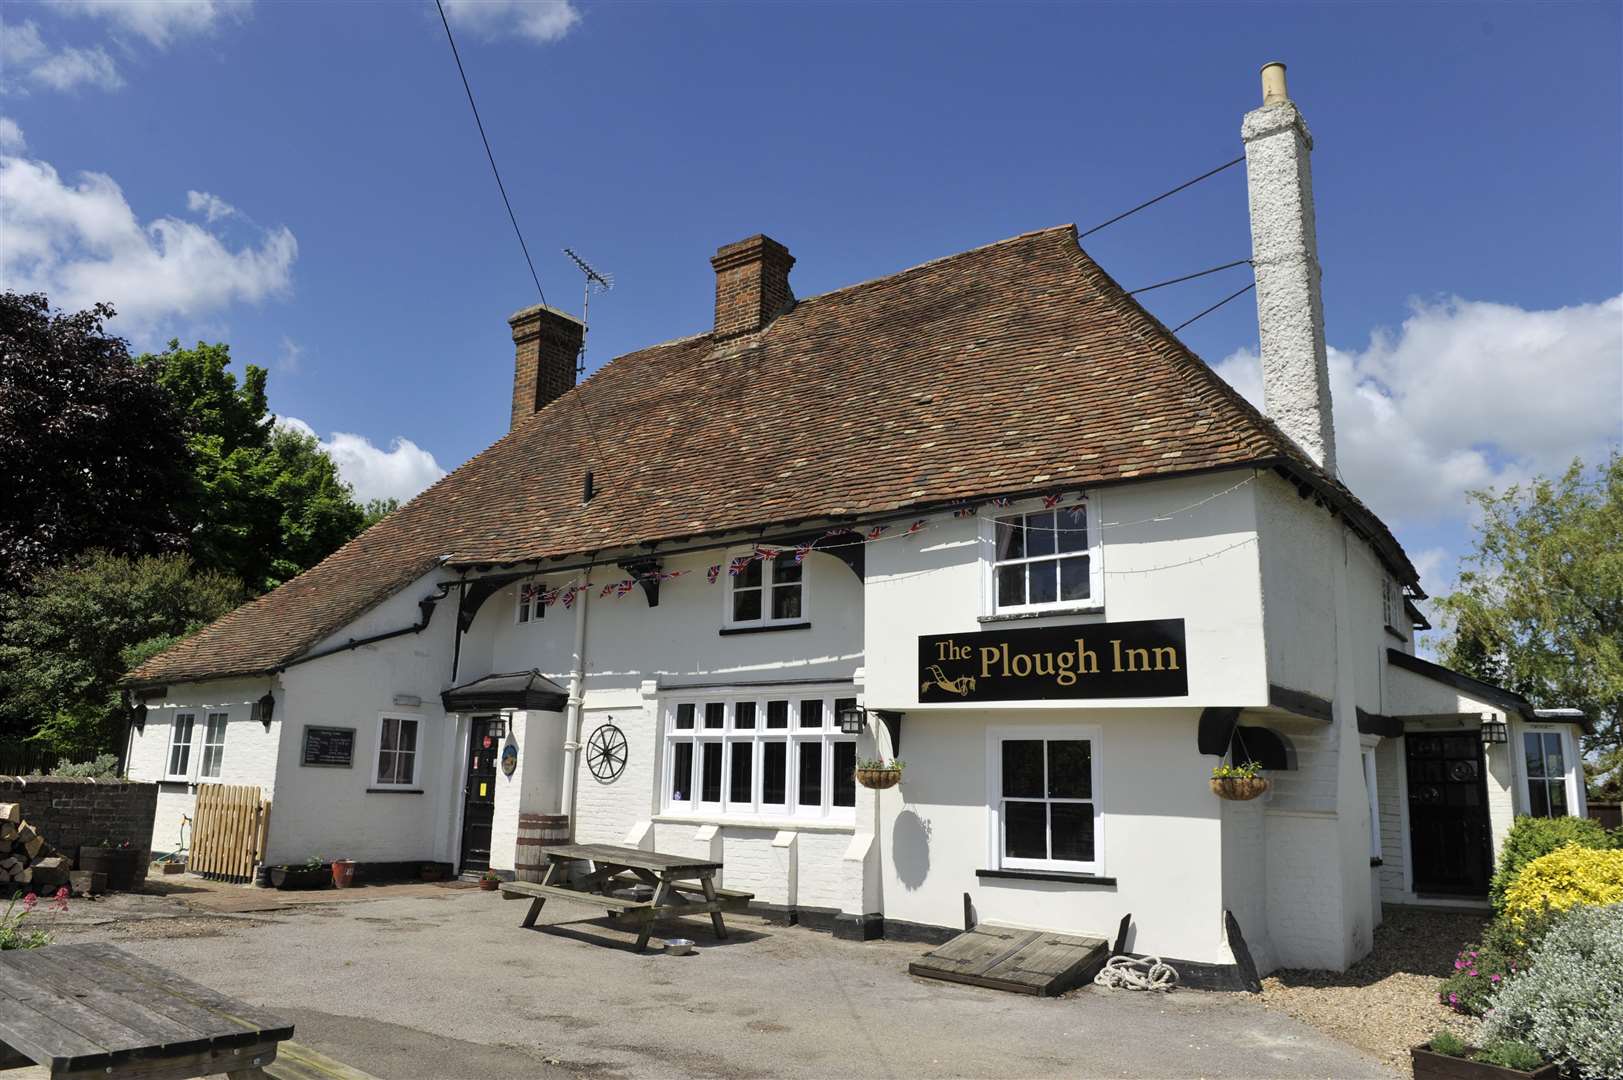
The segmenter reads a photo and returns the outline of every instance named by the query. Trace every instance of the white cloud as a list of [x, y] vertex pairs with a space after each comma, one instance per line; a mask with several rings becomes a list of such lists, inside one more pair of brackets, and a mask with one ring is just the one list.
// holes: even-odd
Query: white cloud
[[[1623, 295], [1597, 303], [1531, 311], [1512, 305], [1452, 299], [1415, 305], [1397, 333], [1376, 331], [1363, 351], [1329, 350], [1339, 468], [1347, 484], [1390, 522], [1414, 525], [1467, 521], [1471, 511], [1464, 494], [1471, 489], [1494, 488], [1563, 470], [1576, 455], [1593, 464], [1623, 438]], [[1256, 405], [1262, 406], [1260, 366], [1254, 351], [1240, 350], [1215, 366], [1218, 372]]]
[[39, 86], [60, 91], [71, 91], [87, 85], [110, 90], [123, 86], [123, 81], [112, 58], [99, 46], [90, 48], [64, 47], [55, 50], [45, 42], [33, 21], [0, 25], [0, 68], [8, 72], [0, 88], [19, 89], [28, 86]]
[[174, 317], [196, 318], [240, 301], [256, 302], [288, 291], [299, 245], [287, 227], [262, 231], [257, 243], [232, 248], [201, 224], [163, 216], [142, 224], [112, 177], [87, 171], [70, 185], [46, 162], [17, 157], [0, 158], [0, 222], [7, 240], [0, 248], [0, 283], [11, 289], [46, 292], [57, 306], [74, 311], [105, 300], [117, 307], [122, 331], [139, 336]]
[[26, 148], [26, 142], [22, 129], [15, 121], [8, 117], [0, 116], [0, 153], [14, 154], [23, 152]]
[[581, 13], [570, 0], [444, 0], [443, 6], [446, 17], [456, 28], [463, 29], [487, 40], [516, 35], [543, 44], [561, 39], [581, 20]]
[[[357, 499], [364, 504], [373, 499], [395, 498], [404, 503], [444, 476], [446, 472], [437, 462], [432, 454], [404, 437], [394, 437], [388, 450], [376, 446], [363, 436], [350, 433], [337, 432], [319, 444], [336, 462], [341, 477], [353, 487]], [[278, 425], [315, 437], [315, 431], [306, 422], [294, 417], [280, 417]]]
[[237, 209], [226, 201], [210, 193], [191, 190], [187, 191], [187, 209], [194, 213], [203, 213], [207, 222], [212, 223], [238, 214]]
[[116, 31], [136, 34], [158, 49], [166, 49], [175, 38], [210, 34], [227, 21], [240, 22], [247, 17], [252, 7], [252, 0], [55, 0], [51, 7], [57, 12], [105, 19]]
[[299, 374], [302, 370], [302, 358], [305, 350], [303, 346], [295, 342], [287, 336], [283, 336], [281, 340], [282, 351], [275, 364], [277, 371], [286, 374]]

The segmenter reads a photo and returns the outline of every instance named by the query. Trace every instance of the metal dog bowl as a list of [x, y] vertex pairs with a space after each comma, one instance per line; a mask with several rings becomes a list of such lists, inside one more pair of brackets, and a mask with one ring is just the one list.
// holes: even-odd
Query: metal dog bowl
[[685, 938], [672, 938], [665, 941], [664, 951], [667, 955], [678, 956], [689, 955], [694, 952], [694, 940]]

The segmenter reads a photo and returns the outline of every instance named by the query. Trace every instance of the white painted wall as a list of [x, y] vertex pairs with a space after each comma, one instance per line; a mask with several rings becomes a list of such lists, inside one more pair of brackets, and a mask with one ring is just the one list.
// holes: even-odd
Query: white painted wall
[[512, 776], [504, 775], [498, 766], [495, 782], [490, 864], [494, 870], [512, 870], [516, 867], [519, 814], [556, 814], [560, 812], [562, 771], [559, 766], [565, 738], [565, 718], [561, 711], [516, 710], [509, 715], [507, 734], [502, 743], [516, 746], [516, 765]]

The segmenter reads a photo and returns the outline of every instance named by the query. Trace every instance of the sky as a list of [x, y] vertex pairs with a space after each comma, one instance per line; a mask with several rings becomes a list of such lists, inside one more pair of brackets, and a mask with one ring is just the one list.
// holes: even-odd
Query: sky
[[[1509, 485], [1602, 456], [1623, 441], [1623, 12], [1621, 4], [677, 4], [445, 0], [494, 152], [549, 303], [578, 312], [583, 280], [560, 249], [571, 246], [617, 282], [592, 304], [588, 367], [647, 344], [709, 329], [716, 247], [761, 231], [785, 243], [797, 259], [791, 285], [802, 298], [1024, 232], [1070, 221], [1085, 229], [1241, 154], [1240, 118], [1260, 102], [1258, 67], [1278, 58], [1316, 140], [1313, 168], [1342, 477], [1393, 526], [1433, 594], [1446, 591], [1472, 536], [1471, 490]], [[0, 17], [0, 282], [74, 309], [107, 299], [121, 312], [112, 327], [142, 350], [201, 339], [227, 341], [237, 362], [268, 366], [271, 406], [286, 423], [318, 435], [362, 497], [408, 497], [506, 432], [514, 354], [505, 316], [538, 299], [491, 174], [433, 2], [269, 3], [250, 0], [6, 0]], [[1243, 169], [1235, 167], [1082, 241], [1089, 253], [1128, 289], [1246, 257], [1250, 247]], [[1260, 405], [1255, 301], [1247, 295], [1193, 324], [1180, 336]], [[1141, 297], [1166, 324], [1176, 325], [1247, 283], [1245, 266]]]

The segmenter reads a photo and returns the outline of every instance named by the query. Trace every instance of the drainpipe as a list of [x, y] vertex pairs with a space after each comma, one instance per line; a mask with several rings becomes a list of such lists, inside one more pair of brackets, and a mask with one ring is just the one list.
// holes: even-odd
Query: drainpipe
[[588, 599], [590, 589], [578, 593], [575, 622], [574, 649], [574, 665], [570, 676], [566, 709], [566, 737], [564, 745], [564, 769], [561, 804], [562, 812], [567, 816], [570, 842], [575, 839], [575, 810], [583, 701]]

